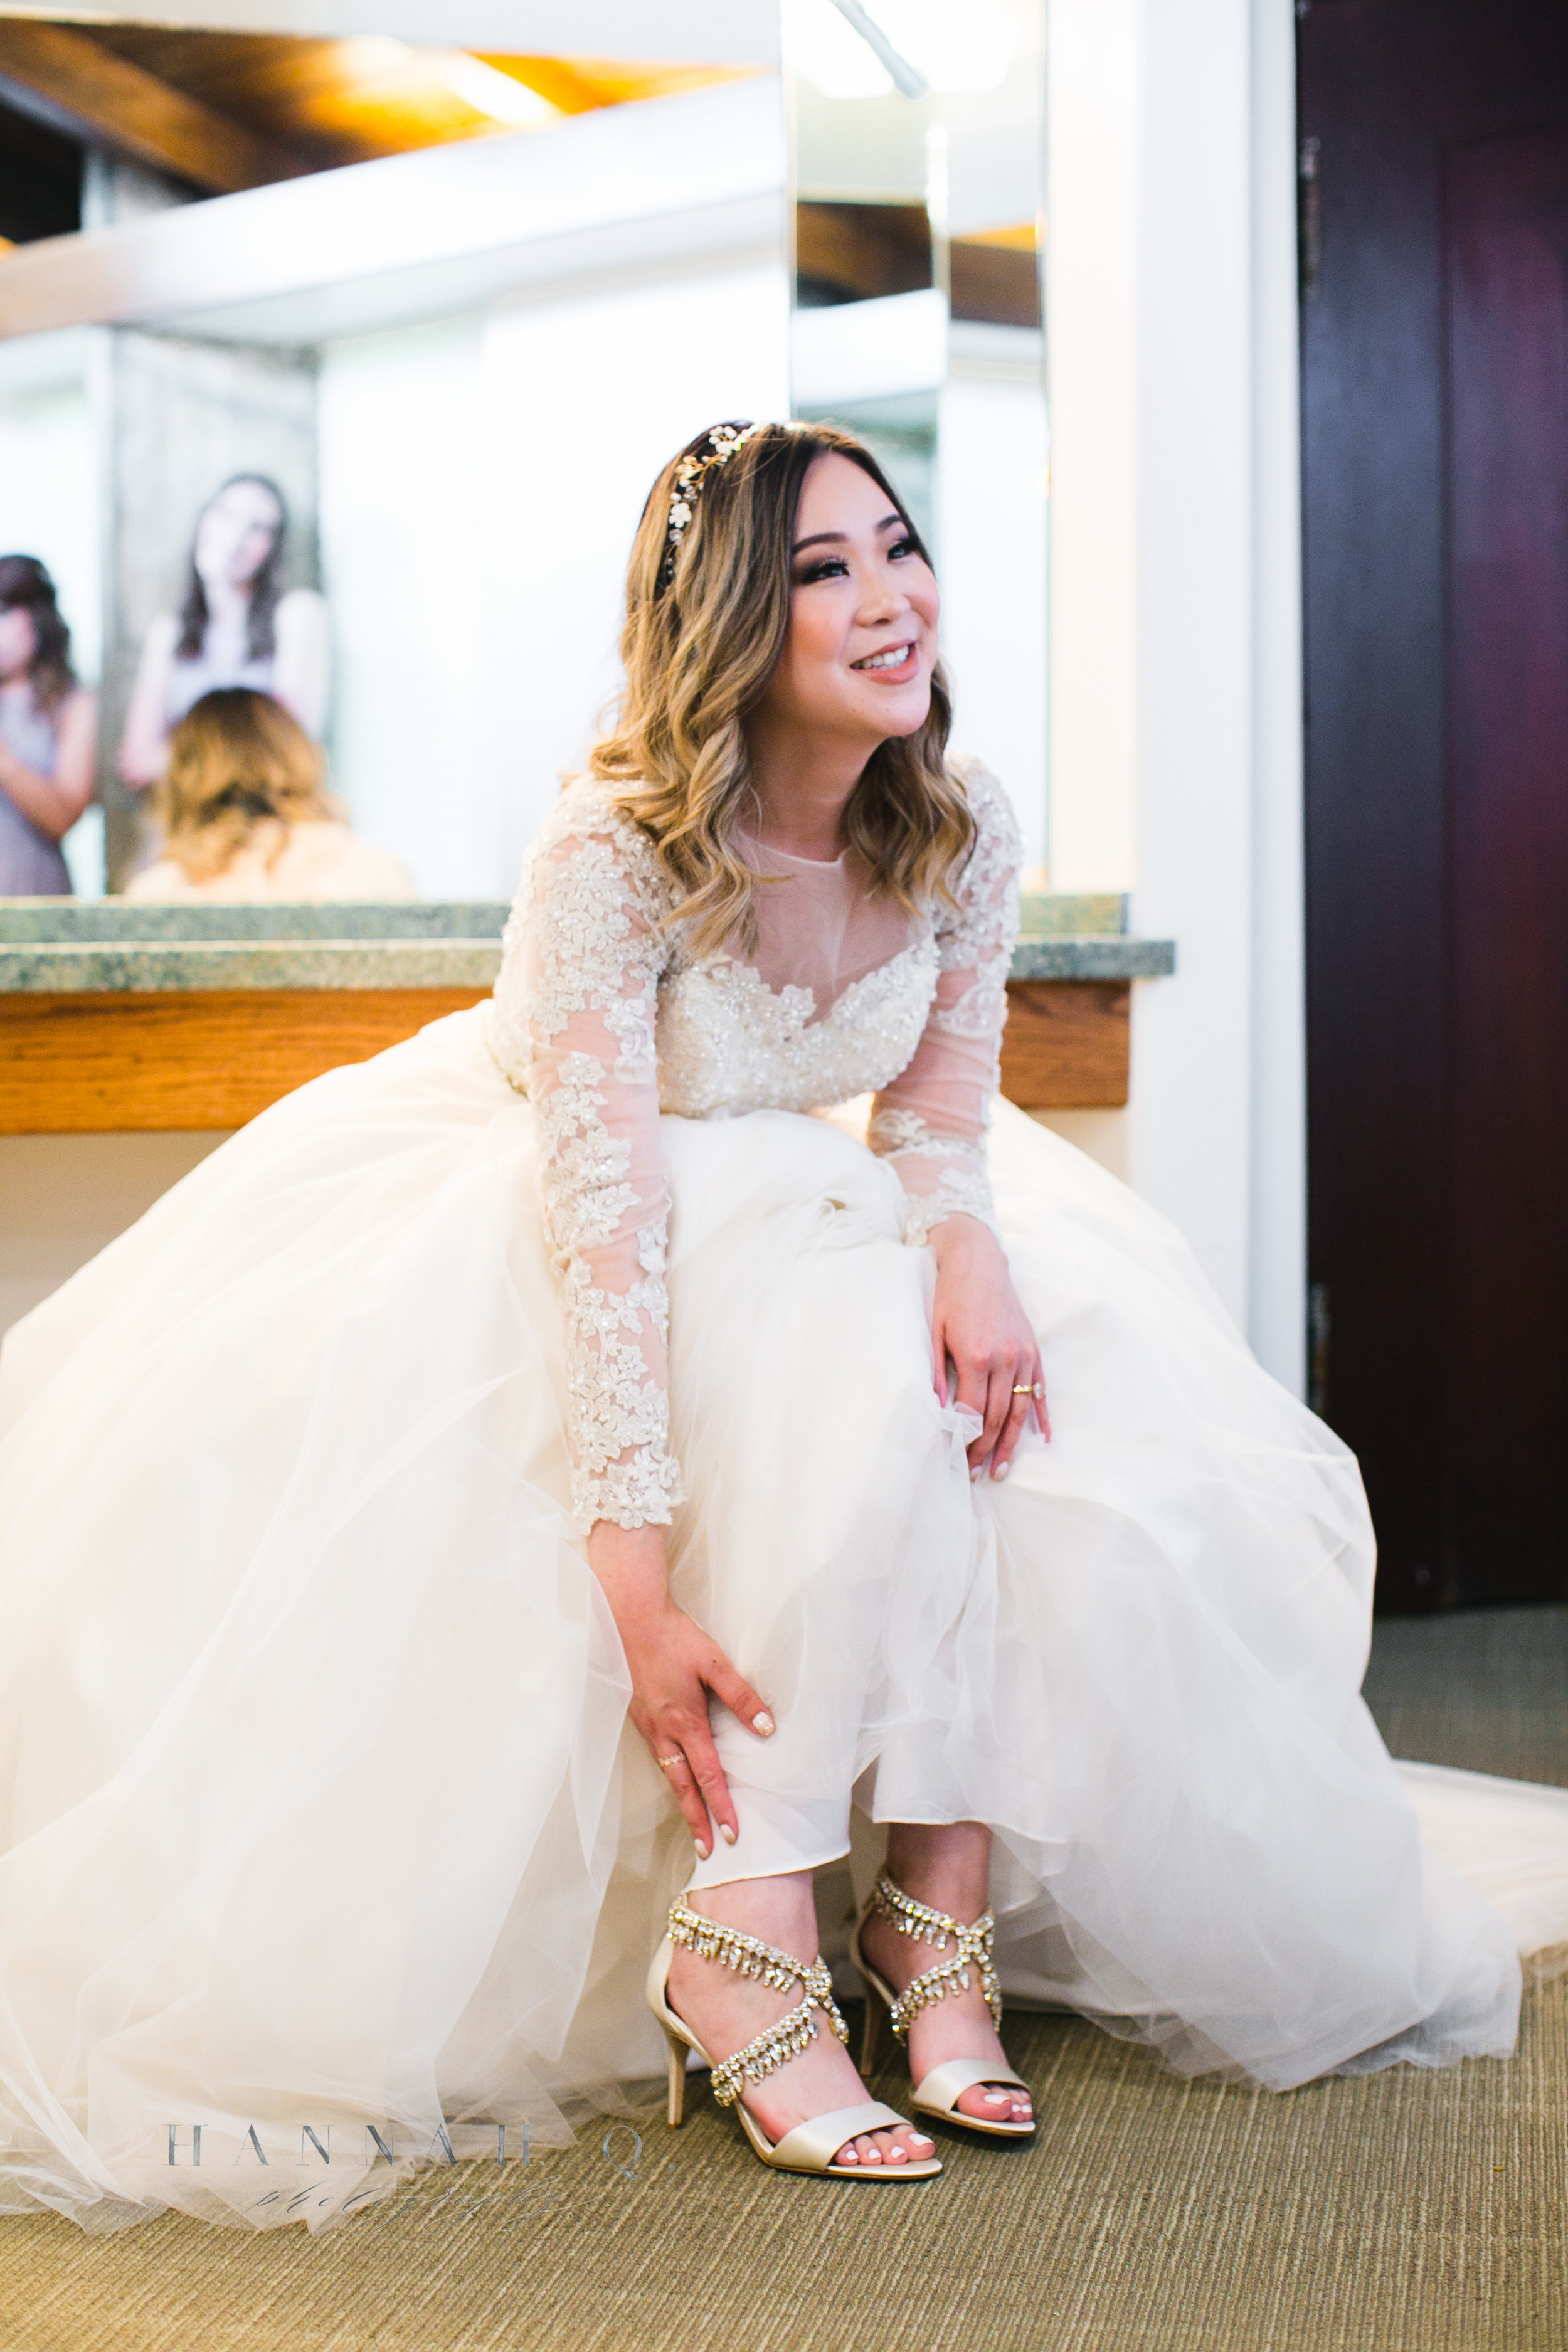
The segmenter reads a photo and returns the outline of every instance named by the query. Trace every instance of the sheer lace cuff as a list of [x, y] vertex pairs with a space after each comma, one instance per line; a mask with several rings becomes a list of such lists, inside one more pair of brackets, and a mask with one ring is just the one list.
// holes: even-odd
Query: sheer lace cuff
[[984, 1171], [971, 1171], [954, 1167], [944, 1171], [936, 1192], [929, 1193], [910, 1192], [906, 1185], [907, 1210], [904, 1237], [907, 1245], [917, 1247], [927, 1244], [935, 1227], [953, 1214], [967, 1214], [985, 1224], [994, 1234], [997, 1230], [991, 1184]]
[[890, 1161], [905, 1191], [907, 1206], [904, 1239], [910, 1246], [924, 1246], [937, 1225], [954, 1213], [972, 1215], [995, 1232], [995, 1216], [983, 1140], [935, 1130], [917, 1114], [906, 1109], [882, 1108], [874, 1113], [867, 1135], [871, 1150]]

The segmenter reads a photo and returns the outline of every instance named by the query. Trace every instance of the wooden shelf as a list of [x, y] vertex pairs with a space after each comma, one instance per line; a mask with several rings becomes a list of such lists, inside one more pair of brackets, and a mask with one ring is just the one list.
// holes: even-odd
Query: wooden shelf
[[[0, 1134], [226, 1130], [243, 1124], [280, 1097], [331, 1068], [368, 1058], [448, 1013], [472, 1005], [489, 992], [480, 986], [363, 989], [245, 989], [0, 994]], [[1128, 1092], [1130, 984], [1126, 982], [1027, 981], [1010, 983], [1010, 1016], [1003, 1050], [1003, 1091], [1025, 1108], [1071, 1108], [1123, 1105]]]

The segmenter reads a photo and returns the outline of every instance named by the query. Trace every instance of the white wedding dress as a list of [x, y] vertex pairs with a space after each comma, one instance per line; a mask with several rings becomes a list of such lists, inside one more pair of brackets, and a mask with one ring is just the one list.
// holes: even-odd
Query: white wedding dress
[[[592, 1519], [668, 1523], [675, 1591], [764, 1696], [780, 1727], [765, 1744], [718, 1717], [742, 1832], [695, 1880], [833, 1863], [885, 1821], [980, 1818], [994, 1827], [1003, 1981], [1012, 1997], [1072, 2003], [1190, 2071], [1224, 2066], [1279, 2088], [1332, 2069], [1510, 2050], [1525, 1952], [1568, 1939], [1568, 1795], [1391, 1765], [1362, 1702], [1373, 1546], [1354, 1463], [1339, 1442], [1258, 1369], [1171, 1227], [1100, 1168], [1003, 1102], [987, 1121], [1014, 924], [1016, 839], [999, 788], [967, 769], [979, 836], [953, 907], [912, 919], [869, 894], [852, 856], [816, 867], [752, 844], [761, 882], [755, 954], [691, 958], [650, 845], [596, 783], [569, 790], [535, 845], [492, 1003], [306, 1087], [252, 1122], [8, 1336], [0, 1372], [0, 2210], [54, 2208], [100, 2228], [169, 2205], [237, 2223], [332, 2222], [417, 2158], [566, 2137], [572, 2111], [614, 2104], [661, 2062], [640, 1979], [693, 1850], [660, 1777], [626, 1722], [625, 1663], [584, 1549]], [[1005, 1485], [969, 1480], [965, 1420], [932, 1392], [929, 1230], [952, 1212], [993, 1217], [1043, 1349], [1054, 1436], [1027, 1443]]]

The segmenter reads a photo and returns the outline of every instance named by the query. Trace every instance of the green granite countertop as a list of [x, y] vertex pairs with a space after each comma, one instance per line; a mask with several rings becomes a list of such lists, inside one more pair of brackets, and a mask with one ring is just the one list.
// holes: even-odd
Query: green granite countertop
[[[0, 993], [163, 992], [248, 989], [355, 990], [490, 987], [500, 968], [501, 934], [510, 908], [507, 901], [197, 905], [0, 898]], [[1054, 894], [1027, 897], [1011, 976], [1021, 980], [1118, 980], [1166, 975], [1174, 970], [1174, 945], [1125, 936], [1126, 907], [1121, 897]]]

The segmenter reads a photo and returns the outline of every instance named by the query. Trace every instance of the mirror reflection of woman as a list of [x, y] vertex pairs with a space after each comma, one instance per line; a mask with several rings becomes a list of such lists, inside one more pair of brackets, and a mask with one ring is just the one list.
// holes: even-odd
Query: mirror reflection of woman
[[39, 560], [23, 553], [0, 556], [0, 897], [70, 895], [72, 883], [59, 843], [85, 811], [95, 786], [96, 697], [78, 685], [70, 659], [68, 628], [59, 612], [54, 583]]
[[[99, 2226], [161, 2203], [264, 2227], [306, 2205], [315, 2227], [395, 2185], [369, 2137], [409, 2164], [439, 2153], [446, 2118], [529, 2127], [536, 2148], [664, 2067], [676, 2123], [693, 2053], [764, 2164], [849, 2183], [932, 2183], [957, 2134], [1000, 2167], [1035, 2130], [1034, 2100], [1005, 2053], [1002, 1993], [1073, 2007], [1191, 2074], [1221, 2069], [1279, 2090], [1326, 2073], [1510, 2050], [1527, 1949], [1568, 1940], [1561, 1868], [1568, 1794], [1447, 1773], [1415, 1800], [1358, 1696], [1370, 1622], [1373, 1538], [1353, 1457], [1254, 1360], [1174, 1229], [1103, 1170], [996, 1096], [1020, 843], [1005, 792], [977, 761], [950, 754], [935, 580], [911, 519], [865, 448], [824, 426], [712, 427], [670, 461], [649, 497], [629, 565], [620, 719], [544, 821], [519, 890], [492, 997], [265, 1110], [6, 1338], [0, 1371], [0, 2206], [49, 2205]], [[867, 2096], [818, 1939], [816, 1875], [856, 1860], [861, 1908], [851, 1959], [904, 2113]], [[1485, 1878], [1486, 1900], [1426, 1840], [1440, 1831]], [[333, 2152], [333, 2179], [302, 2168], [304, 2124]]]
[[130, 900], [385, 902], [417, 896], [411, 874], [394, 856], [352, 832], [344, 807], [327, 791], [325, 756], [278, 700], [254, 688], [215, 688], [198, 701], [173, 730], [167, 772], [153, 793], [163, 845], [157, 858], [132, 877], [123, 895]]
[[227, 480], [203, 509], [195, 529], [184, 599], [179, 613], [159, 614], [147, 631], [117, 762], [122, 781], [137, 791], [156, 783], [165, 772], [171, 730], [201, 697], [217, 688], [247, 686], [275, 697], [314, 740], [324, 731], [330, 681], [330, 645], [325, 602], [311, 589], [281, 590], [280, 580], [289, 514], [280, 489], [265, 475], [243, 473]]

